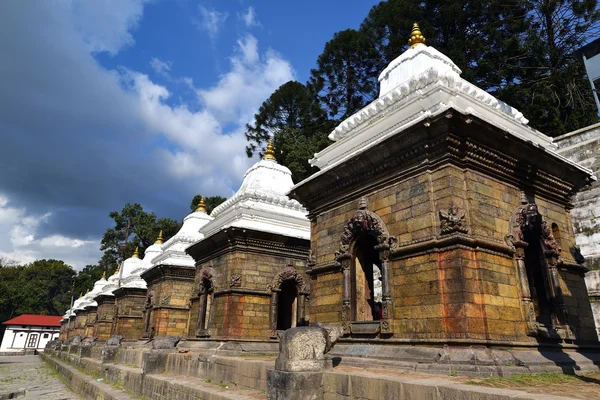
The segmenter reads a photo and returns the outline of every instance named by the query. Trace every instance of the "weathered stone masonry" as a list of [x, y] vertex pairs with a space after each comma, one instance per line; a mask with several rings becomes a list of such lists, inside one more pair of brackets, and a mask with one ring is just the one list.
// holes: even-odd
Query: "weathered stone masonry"
[[[312, 221], [311, 241], [315, 264], [309, 273], [313, 278], [311, 285], [310, 320], [342, 323], [349, 337], [377, 335], [382, 338], [429, 339], [467, 339], [504, 342], [534, 342], [554, 335], [553, 328], [564, 341], [595, 342], [591, 311], [584, 288], [583, 274], [586, 270], [567, 249], [576, 245], [568, 209], [570, 195], [588, 183], [587, 176], [525, 143], [513, 142], [499, 131], [475, 119], [449, 113], [396, 136], [326, 173], [312, 179], [311, 185], [300, 185], [291, 194], [308, 207]], [[548, 317], [530, 313], [531, 293], [527, 293], [527, 274], [518, 260], [523, 257], [523, 245], [515, 242], [513, 225], [520, 209], [527, 204], [535, 204], [548, 233], [560, 232], [560, 252], [547, 259], [548, 275], [542, 278], [551, 303]], [[356, 249], [352, 247], [363, 236], [374, 237], [372, 245], [384, 267], [383, 320], [376, 322], [357, 320], [354, 281]], [[377, 227], [363, 226], [358, 201], [361, 197]]]

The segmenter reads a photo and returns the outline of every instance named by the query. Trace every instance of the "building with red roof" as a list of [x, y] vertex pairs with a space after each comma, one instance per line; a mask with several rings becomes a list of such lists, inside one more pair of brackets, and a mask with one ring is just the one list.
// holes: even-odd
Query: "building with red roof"
[[1, 323], [6, 326], [6, 329], [0, 347], [0, 351], [43, 350], [49, 341], [58, 338], [59, 334], [61, 316], [36, 315], [24, 314]]

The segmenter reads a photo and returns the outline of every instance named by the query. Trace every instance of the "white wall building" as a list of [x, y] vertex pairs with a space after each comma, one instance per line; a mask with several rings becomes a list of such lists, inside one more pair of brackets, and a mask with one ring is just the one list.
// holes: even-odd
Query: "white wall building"
[[4, 351], [43, 350], [49, 341], [58, 338], [60, 329], [60, 324], [61, 316], [53, 316], [25, 314], [9, 320], [2, 323], [6, 328], [2, 342], [0, 346], [0, 351]]

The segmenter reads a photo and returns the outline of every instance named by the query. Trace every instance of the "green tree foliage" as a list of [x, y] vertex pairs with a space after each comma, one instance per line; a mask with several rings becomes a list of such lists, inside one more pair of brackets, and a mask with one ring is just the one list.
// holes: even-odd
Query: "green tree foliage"
[[[210, 214], [214, 208], [215, 208], [219, 205], [227, 200], [226, 198], [219, 196], [210, 196], [205, 198], [205, 205], [207, 214]], [[192, 200], [190, 207], [190, 211], [195, 211], [199, 203], [202, 196], [198, 193]]]
[[61, 315], [70, 307], [71, 290], [76, 274], [72, 267], [59, 260], [39, 260], [24, 266], [6, 266], [0, 269], [0, 321], [4, 321], [19, 315], [24, 314]]
[[162, 230], [164, 240], [168, 240], [172, 236], [180, 229], [181, 225], [179, 222], [168, 218], [163, 218], [157, 219], [155, 214], [144, 211], [142, 206], [137, 203], [127, 203], [120, 212], [114, 211], [108, 215], [113, 219], [115, 226], [106, 231], [101, 242], [101, 250], [105, 252], [99, 263], [101, 269], [106, 269], [110, 268], [109, 272], [113, 272], [117, 265], [132, 255], [136, 247], [139, 247], [140, 257], [148, 246], [153, 244], [156, 240], [160, 231]]
[[[305, 94], [301, 83], [287, 84], [277, 89], [263, 105], [255, 118], [255, 124], [247, 126], [248, 156], [263, 150], [268, 136], [275, 137], [277, 160], [291, 169], [297, 181], [315, 172], [306, 160], [328, 143], [325, 137], [338, 122], [354, 113], [377, 97], [378, 76], [385, 67], [405, 50], [413, 23], [418, 21], [428, 44], [450, 57], [463, 72], [462, 77], [518, 109], [531, 121], [529, 125], [553, 137], [598, 122], [597, 111], [582, 62], [574, 51], [600, 35], [600, 11], [597, 0], [472, 0], [460, 2], [448, 0], [386, 0], [373, 6], [358, 30], [349, 29], [338, 32], [327, 42], [307, 83], [309, 95]], [[305, 112], [309, 109], [324, 109], [331, 121]], [[303, 115], [288, 122], [285, 105], [294, 105], [292, 117]], [[304, 105], [306, 101], [314, 103], [311, 107]]]
[[320, 106], [318, 101], [304, 85], [295, 81], [290, 81], [279, 87], [261, 106], [255, 117], [254, 124], [248, 124], [246, 128], [246, 137], [249, 143], [246, 148], [247, 154], [250, 158], [257, 152], [262, 156], [269, 138], [273, 138], [277, 161], [291, 170], [293, 179], [297, 182], [314, 173], [315, 169], [308, 164], [308, 160], [330, 143], [327, 136], [333, 127], [333, 122], [328, 119], [326, 113]]
[[567, 1], [534, 0], [526, 2], [529, 23], [522, 39], [524, 52], [511, 66], [516, 76], [515, 83], [502, 88], [497, 92], [500, 98], [519, 109], [530, 121], [530, 125], [553, 137], [598, 122], [597, 111], [581, 59], [576, 56], [575, 51], [587, 42], [598, 37], [600, 33], [600, 11], [597, 0]]
[[378, 74], [377, 63], [378, 59], [377, 54], [370, 38], [361, 31], [349, 29], [334, 34], [333, 39], [326, 43], [323, 51], [317, 60], [317, 68], [312, 70], [309, 85], [311, 92], [315, 94], [330, 117], [342, 119], [346, 118], [362, 108], [376, 98], [378, 93]]

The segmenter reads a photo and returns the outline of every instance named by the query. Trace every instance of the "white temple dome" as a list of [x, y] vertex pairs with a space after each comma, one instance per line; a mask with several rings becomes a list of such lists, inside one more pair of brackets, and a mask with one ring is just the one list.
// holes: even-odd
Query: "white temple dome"
[[146, 249], [144, 255], [143, 261], [148, 264], [152, 264], [152, 260], [161, 253], [162, 253], [163, 235], [163, 231], [161, 230], [157, 239], [154, 244], [153, 244]]
[[190, 267], [194, 267], [194, 259], [184, 251], [190, 245], [205, 237], [201, 231], [203, 227], [214, 219], [206, 213], [206, 209], [204, 201], [204, 197], [202, 197], [195, 211], [184, 218], [182, 226], [178, 232], [161, 246], [162, 253], [155, 257], [152, 261], [153, 266], [160, 265], [168, 265]]
[[245, 174], [240, 188], [232, 197], [214, 209], [211, 214], [215, 219], [204, 227], [202, 231], [205, 236], [209, 236], [223, 229], [230, 227], [244, 228], [306, 239], [310, 238], [310, 223], [306, 216], [307, 212], [300, 203], [288, 197], [287, 192], [294, 186], [291, 171], [286, 167], [277, 163], [275, 159], [272, 141], [270, 141], [263, 159], [253, 165]]
[[139, 250], [136, 246], [136, 248], [133, 255], [129, 258], [124, 261], [121, 267], [122, 271], [121, 278], [125, 278], [131, 275], [137, 270], [141, 268], [144, 268], [145, 264], [143, 260], [139, 258]]
[[532, 143], [544, 149], [550, 154], [578, 168], [582, 168], [556, 153], [556, 146], [550, 137], [528, 126], [528, 121], [519, 111], [478, 87], [460, 77], [461, 71], [449, 58], [434, 48], [426, 45], [417, 24], [415, 23], [410, 41], [411, 47], [389, 64], [379, 76], [380, 88], [380, 97], [343, 121], [330, 133], [329, 138], [335, 142], [318, 153], [310, 160], [310, 164], [321, 170], [293, 187], [294, 189], [375, 146], [396, 135], [401, 135], [411, 127], [435, 117], [443, 115], [452, 109], [466, 116], [473, 116], [494, 126], [521, 141]]

